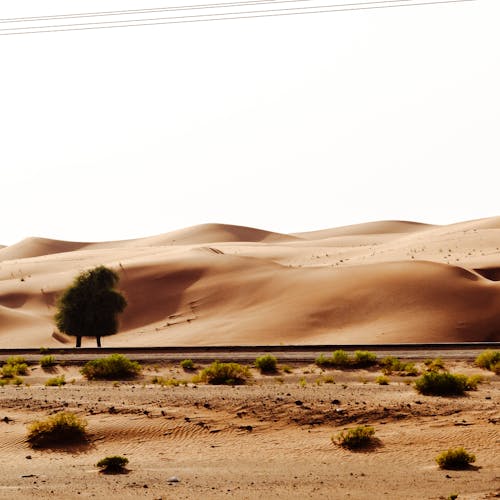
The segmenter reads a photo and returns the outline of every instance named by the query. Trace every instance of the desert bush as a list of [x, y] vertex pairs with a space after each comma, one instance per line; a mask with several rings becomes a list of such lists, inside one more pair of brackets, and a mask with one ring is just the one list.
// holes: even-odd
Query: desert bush
[[382, 376], [378, 376], [375, 380], [376, 383], [380, 385], [388, 385], [389, 383], [389, 379], [387, 376], [381, 375]]
[[275, 356], [269, 355], [264, 355], [257, 358], [254, 363], [255, 367], [259, 369], [261, 373], [276, 373], [277, 369], [277, 360]]
[[86, 429], [87, 423], [85, 420], [70, 412], [60, 412], [43, 420], [33, 422], [28, 428], [28, 435], [27, 439], [31, 446], [36, 447], [41, 447], [53, 445], [82, 442], [86, 440]]
[[283, 372], [289, 374], [293, 372], [293, 368], [287, 365], [282, 365], [281, 368]]
[[45, 382], [45, 386], [57, 386], [59, 387], [66, 384], [65, 376], [64, 375], [60, 375], [49, 379]]
[[1, 370], [1, 378], [13, 378], [19, 375], [26, 375], [28, 371], [28, 366], [24, 357], [18, 356], [12, 356], [7, 359]]
[[468, 377], [466, 382], [467, 384], [467, 390], [477, 390], [477, 386], [484, 381], [484, 379], [482, 375], [481, 375], [475, 374], [477, 375], [472, 375]]
[[248, 368], [240, 364], [231, 362], [232, 363], [226, 363], [215, 361], [209, 366], [202, 370], [198, 378], [203, 382], [214, 385], [243, 385], [251, 378], [251, 374]]
[[440, 468], [445, 469], [464, 469], [468, 467], [471, 463], [475, 462], [476, 458], [474, 454], [469, 453], [462, 447], [454, 449], [450, 449], [441, 453], [436, 457], [436, 461]]
[[413, 362], [406, 362], [408, 363], [403, 362], [397, 358], [392, 356], [388, 356], [379, 361], [379, 365], [381, 366], [382, 370], [381, 370], [385, 375], [389, 375], [394, 373], [399, 375], [408, 376], [415, 376], [419, 373]]
[[54, 356], [52, 355], [45, 355], [40, 358], [40, 366], [43, 368], [47, 368], [52, 367], [56, 365], [56, 361]]
[[459, 374], [452, 374], [448, 372], [425, 372], [420, 378], [415, 381], [415, 386], [418, 392], [427, 395], [462, 395], [465, 391], [469, 389], [466, 376]]
[[97, 359], [87, 362], [81, 370], [81, 372], [88, 380], [99, 379], [114, 380], [132, 378], [136, 376], [141, 372], [142, 368], [138, 362], [129, 360], [127, 357], [121, 354], [113, 354], [105, 358]]
[[348, 366], [351, 361], [349, 357], [348, 353], [342, 350], [337, 350], [333, 352], [331, 357], [326, 357], [323, 353], [315, 360], [315, 364], [321, 367], [341, 367]]
[[195, 369], [195, 367], [194, 362], [190, 359], [185, 359], [180, 362], [180, 367], [186, 371], [191, 371]]
[[475, 361], [476, 365], [480, 367], [494, 372], [499, 375], [500, 371], [500, 351], [497, 351], [489, 349], [484, 351], [477, 357]]
[[189, 383], [185, 380], [173, 378], [168, 379], [158, 376], [156, 376], [152, 378], [151, 383], [160, 385], [165, 387], [166, 386], [172, 386], [176, 387], [182, 385], [186, 385]]
[[375, 365], [377, 361], [377, 357], [374, 353], [367, 351], [361, 351], [359, 350], [354, 352], [354, 359], [352, 363], [356, 366], [362, 367], [371, 366]]
[[129, 461], [126, 457], [118, 456], [109, 456], [100, 460], [96, 465], [97, 467], [101, 469], [101, 472], [108, 474], [117, 474], [127, 472], [125, 467]]
[[439, 356], [438, 358], [430, 359], [425, 360], [424, 363], [425, 366], [428, 371], [445, 371], [447, 370], [445, 365], [443, 361]]
[[23, 383], [23, 379], [20, 377], [17, 376], [13, 378], [12, 383], [13, 385], [18, 386], [22, 385]]
[[370, 426], [358, 426], [344, 432], [344, 430], [331, 438], [333, 442], [345, 448], [352, 449], [359, 449], [368, 446], [372, 441], [376, 430]]

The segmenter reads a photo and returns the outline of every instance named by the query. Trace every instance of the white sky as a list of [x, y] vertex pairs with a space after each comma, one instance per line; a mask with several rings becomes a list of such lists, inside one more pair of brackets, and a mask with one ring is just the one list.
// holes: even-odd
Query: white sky
[[[0, 244], [11, 244], [29, 235], [74, 240], [109, 240], [152, 235], [204, 222], [226, 222], [286, 232], [317, 229], [379, 219], [403, 219], [442, 223], [498, 215], [500, 198], [500, 1], [480, 0], [466, 3], [244, 20], [0, 37], [0, 132], [1, 212]], [[0, 3], [0, 18], [178, 5], [174, 0], [94, 1], [18, 0]], [[348, 3], [332, 0], [325, 5]]]

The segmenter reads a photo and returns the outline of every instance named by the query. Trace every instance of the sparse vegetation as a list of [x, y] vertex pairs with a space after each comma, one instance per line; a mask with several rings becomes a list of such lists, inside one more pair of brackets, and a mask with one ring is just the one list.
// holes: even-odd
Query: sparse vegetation
[[45, 382], [45, 386], [58, 386], [58, 387], [62, 386], [66, 384], [65, 376], [64, 375], [60, 375], [49, 379]]
[[99, 469], [100, 468], [102, 473], [109, 474], [117, 474], [124, 473], [128, 470], [125, 468], [129, 461], [128, 458], [120, 456], [109, 456], [100, 460], [96, 465]]
[[293, 372], [293, 368], [287, 365], [282, 365], [281, 368], [284, 373], [289, 374]]
[[195, 370], [195, 366], [194, 362], [190, 359], [185, 359], [180, 362], [180, 364], [181, 368], [186, 371], [191, 371]]
[[406, 363], [393, 356], [388, 356], [379, 361], [379, 365], [381, 366], [381, 370], [383, 374], [388, 375], [394, 374], [404, 376], [416, 376], [419, 374], [418, 370], [413, 363], [409, 362]]
[[475, 462], [476, 458], [474, 454], [469, 453], [462, 447], [458, 447], [460, 448], [450, 449], [441, 453], [441, 454], [436, 457], [436, 461], [440, 468], [445, 469], [456, 469], [454, 470], [466, 469], [471, 463]]
[[28, 434], [27, 439], [31, 446], [36, 447], [43, 447], [53, 445], [59, 445], [82, 442], [86, 441], [86, 430], [87, 422], [73, 413], [69, 412], [60, 412], [43, 420], [33, 422], [28, 428]]
[[28, 372], [28, 366], [24, 357], [17, 356], [13, 356], [8, 358], [6, 362], [3, 366], [1, 370], [1, 377], [5, 379], [9, 378], [12, 379], [20, 375], [26, 375]]
[[269, 355], [264, 355], [257, 358], [254, 363], [255, 367], [259, 369], [262, 374], [271, 374], [277, 372], [277, 360], [275, 356]]
[[194, 381], [199, 381], [214, 385], [242, 385], [252, 378], [249, 368], [237, 363], [226, 363], [215, 361], [209, 366], [202, 370], [200, 374], [196, 377]]
[[491, 371], [497, 374], [500, 374], [500, 351], [497, 351], [489, 349], [484, 351], [477, 357], [475, 361], [476, 365], [480, 367]]
[[332, 437], [332, 442], [347, 449], [358, 449], [363, 448], [372, 443], [375, 432], [374, 428], [370, 426], [357, 426], [357, 427], [344, 431], [343, 431]]
[[185, 380], [173, 378], [166, 379], [163, 377], [158, 376], [154, 376], [151, 381], [152, 384], [157, 384], [163, 386], [172, 386], [176, 387], [182, 385], [186, 385], [189, 383]]
[[427, 371], [432, 371], [436, 372], [441, 371], [447, 371], [446, 367], [443, 361], [439, 356], [438, 358], [432, 359], [428, 359], [424, 361], [424, 365], [426, 366]]
[[448, 372], [434, 372], [430, 371], [423, 374], [420, 378], [415, 381], [415, 386], [418, 392], [427, 395], [439, 395], [443, 396], [450, 395], [462, 395], [465, 391], [470, 390], [466, 376], [459, 374], [452, 374]]
[[477, 375], [472, 375], [467, 378], [467, 390], [477, 390], [477, 386], [484, 381], [484, 379], [482, 375], [476, 374]]
[[81, 372], [87, 379], [92, 380], [96, 379], [115, 380], [127, 379], [136, 377], [141, 371], [142, 367], [138, 362], [129, 360], [127, 357], [121, 354], [113, 354], [105, 358], [96, 359], [87, 362], [81, 370]]
[[356, 366], [361, 367], [374, 366], [377, 362], [377, 357], [374, 353], [367, 351], [361, 351], [359, 350], [354, 352], [354, 360], [351, 362]]
[[378, 376], [375, 380], [376, 383], [380, 385], [388, 385], [389, 383], [389, 379], [387, 376], [383, 375], [379, 376]]
[[56, 361], [54, 356], [52, 355], [45, 355], [40, 358], [40, 366], [43, 368], [48, 368], [52, 367], [56, 365]]
[[322, 354], [315, 360], [316, 365], [323, 368], [328, 367], [342, 368], [343, 367], [362, 367], [373, 366], [377, 361], [377, 357], [375, 354], [368, 351], [355, 351], [354, 356], [351, 358], [348, 353], [343, 350], [337, 350], [333, 352], [331, 357], [328, 357]]

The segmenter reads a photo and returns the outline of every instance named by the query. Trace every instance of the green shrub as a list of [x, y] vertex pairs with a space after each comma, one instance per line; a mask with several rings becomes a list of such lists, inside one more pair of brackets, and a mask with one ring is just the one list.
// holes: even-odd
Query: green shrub
[[188, 382], [186, 380], [182, 380], [174, 378], [166, 379], [162, 377], [158, 376], [154, 376], [151, 381], [152, 384], [157, 384], [163, 386], [174, 386], [187, 385]]
[[418, 371], [414, 364], [415, 363], [407, 362], [408, 363], [403, 362], [397, 358], [392, 356], [388, 356], [380, 360], [379, 364], [382, 368], [382, 372], [386, 375], [395, 374], [406, 376], [414, 376], [418, 375]]
[[466, 382], [467, 384], [467, 390], [477, 390], [477, 386], [484, 381], [484, 380], [483, 376], [479, 375], [473, 375], [468, 377]]
[[191, 371], [195, 369], [195, 367], [194, 362], [190, 359], [185, 359], [180, 362], [181, 369], [182, 368], [186, 371]]
[[332, 441], [337, 444], [343, 447], [350, 449], [357, 449], [365, 447], [369, 445], [373, 441], [373, 437], [375, 433], [375, 429], [370, 426], [360, 426], [344, 431], [332, 437]]
[[248, 368], [237, 363], [224, 363], [216, 361], [209, 366], [202, 370], [199, 376], [199, 380], [213, 385], [243, 385], [251, 378], [251, 374]]
[[480, 367], [494, 372], [498, 374], [500, 373], [500, 351], [496, 351], [489, 349], [484, 351], [477, 357], [475, 361], [476, 365]]
[[341, 350], [337, 350], [333, 352], [331, 357], [327, 357], [322, 353], [315, 361], [316, 365], [323, 367], [341, 367], [348, 366], [351, 362], [349, 355], [345, 351]]
[[436, 461], [440, 468], [445, 469], [466, 469], [471, 463], [475, 462], [476, 458], [474, 454], [469, 453], [462, 447], [454, 449], [450, 449], [441, 453], [441, 454], [436, 457]]
[[453, 374], [446, 372], [426, 372], [420, 378], [415, 381], [415, 386], [418, 392], [427, 395], [462, 395], [467, 390], [469, 390], [466, 376], [459, 374]]
[[28, 366], [24, 357], [17, 356], [13, 356], [8, 358], [6, 362], [3, 366], [1, 370], [1, 378], [13, 378], [19, 375], [26, 375], [28, 371]]
[[113, 380], [133, 378], [141, 372], [142, 368], [138, 362], [129, 360], [127, 357], [121, 354], [113, 354], [105, 358], [97, 359], [87, 362], [81, 370], [81, 372], [88, 380], [100, 379]]
[[54, 356], [52, 355], [45, 355], [40, 358], [40, 366], [43, 368], [47, 368], [55, 366], [57, 364]]
[[64, 375], [60, 375], [49, 379], [45, 382], [45, 386], [57, 386], [59, 387], [66, 384], [65, 377]]
[[372, 366], [376, 364], [377, 360], [377, 356], [373, 353], [368, 351], [358, 351], [360, 350], [356, 351], [355, 350], [353, 364], [360, 367]]
[[12, 384], [16, 386], [19, 386], [23, 384], [23, 379], [20, 377], [16, 376], [12, 381]]
[[389, 383], [389, 379], [387, 376], [381, 375], [382, 376], [378, 376], [375, 380], [376, 383], [380, 385], [388, 385]]
[[281, 369], [282, 369], [283, 372], [289, 374], [293, 372], [293, 371], [292, 367], [291, 367], [287, 365], [282, 365]]
[[259, 369], [261, 373], [277, 373], [277, 360], [275, 356], [269, 355], [264, 355], [257, 358], [254, 363], [255, 367]]
[[100, 460], [96, 465], [96, 466], [100, 468], [102, 473], [109, 474], [117, 474], [127, 472], [125, 467], [129, 461], [126, 457], [118, 456], [109, 456]]
[[439, 356], [438, 358], [425, 360], [424, 363], [428, 371], [446, 371], [446, 369], [445, 365], [443, 361]]
[[28, 428], [28, 435], [27, 439], [32, 447], [40, 447], [70, 443], [84, 442], [86, 439], [86, 430], [87, 422], [71, 412], [60, 412], [43, 420], [33, 422]]

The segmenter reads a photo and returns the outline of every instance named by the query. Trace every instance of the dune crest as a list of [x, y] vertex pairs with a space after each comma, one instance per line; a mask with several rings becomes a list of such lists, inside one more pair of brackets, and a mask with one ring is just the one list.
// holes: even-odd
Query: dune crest
[[69, 339], [55, 333], [53, 320], [55, 299], [80, 271], [101, 264], [110, 266], [121, 275], [120, 286], [130, 303], [122, 317], [120, 333], [105, 340], [105, 345], [127, 346], [358, 343], [500, 341], [500, 217], [442, 226], [400, 221], [383, 221], [289, 235], [248, 227], [223, 224], [204, 224], [155, 236], [122, 241], [86, 243], [30, 238], [0, 250], [0, 347], [32, 347], [61, 345]]

